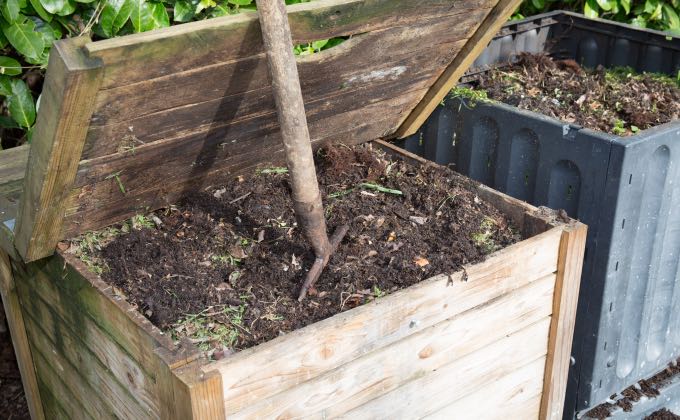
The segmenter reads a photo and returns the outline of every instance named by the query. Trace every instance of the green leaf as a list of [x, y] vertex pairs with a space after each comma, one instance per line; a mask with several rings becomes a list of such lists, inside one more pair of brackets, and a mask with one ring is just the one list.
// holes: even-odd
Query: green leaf
[[20, 6], [18, 0], [5, 0], [2, 4], [1, 9], [2, 15], [9, 24], [15, 22], [19, 19], [20, 13]]
[[586, 0], [585, 4], [584, 5], [584, 15], [589, 18], [595, 18], [599, 17], [599, 7], [596, 1], [594, 0]]
[[611, 0], [596, 0], [597, 3], [600, 8], [605, 11], [609, 11], [612, 9], [612, 5], [610, 1]]
[[186, 22], [192, 19], [194, 15], [195, 6], [188, 1], [182, 0], [176, 0], [173, 11], [173, 20], [176, 22]]
[[28, 20], [23, 23], [16, 22], [8, 26], [3, 26], [2, 29], [4, 34], [12, 46], [21, 54], [28, 58], [37, 59], [41, 56], [45, 48], [45, 43], [42, 34], [35, 31], [35, 25], [33, 21]]
[[16, 60], [12, 58], [4, 56], [0, 56], [0, 74], [4, 75], [13, 76], [18, 75], [22, 73], [21, 64]]
[[252, 0], [228, 0], [229, 3], [232, 4], [239, 6], [245, 6], [249, 5], [254, 1]]
[[154, 29], [154, 23], [149, 6], [145, 0], [130, 0], [132, 4], [131, 13], [130, 18], [135, 32], [142, 32]]
[[106, 0], [106, 2], [100, 16], [100, 26], [104, 34], [109, 38], [115, 36], [128, 20], [132, 12], [133, 5], [131, 0]]
[[10, 115], [19, 126], [24, 127], [30, 127], [35, 121], [36, 113], [34, 100], [26, 84], [21, 79], [14, 79], [12, 82], [12, 94], [8, 98], [8, 107]]
[[5, 96], [10, 96], [12, 93], [12, 78], [8, 76], [4, 75], [0, 75], [0, 95]]
[[76, 2], [81, 3], [88, 4], [93, 2], [97, 0], [75, 0]]
[[147, 2], [148, 6], [150, 9], [151, 16], [154, 23], [154, 28], [160, 28], [169, 26], [169, 17], [164, 3], [160, 2]]
[[644, 4], [644, 12], [650, 14], [654, 12], [657, 7], [658, 3], [657, 0], [647, 0]]
[[30, 0], [30, 2], [33, 8], [40, 18], [44, 20], [45, 21], [50, 22], [52, 19], [52, 15], [46, 11], [40, 2], [40, 0]]
[[0, 127], [12, 129], [15, 128], [19, 128], [19, 126], [9, 117], [2, 115], [0, 115]]
[[542, 11], [545, 6], [545, 0], [531, 0], [531, 5], [539, 11]]
[[663, 12], [665, 16], [665, 20], [667, 23], [669, 29], [680, 29], [680, 18], [674, 9], [669, 4], [663, 3]]
[[67, 7], [68, 0], [38, 0], [46, 12], [50, 14], [56, 14]]
[[321, 51], [322, 48], [328, 44], [329, 40], [327, 39], [323, 40], [318, 40], [311, 43], [311, 47], [316, 51]]
[[55, 13], [60, 16], [68, 16], [73, 14], [76, 10], [76, 2], [73, 0], [67, 0], [64, 6], [59, 12]]
[[627, 15], [630, 13], [631, 5], [631, 0], [619, 0], [620, 4], [623, 8], [625, 12], [626, 16]]

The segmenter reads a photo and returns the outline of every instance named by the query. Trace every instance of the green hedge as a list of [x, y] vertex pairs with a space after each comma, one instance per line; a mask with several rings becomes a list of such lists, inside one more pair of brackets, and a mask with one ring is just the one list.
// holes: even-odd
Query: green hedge
[[[50, 48], [55, 40], [87, 34], [96, 39], [100, 39], [156, 29], [174, 24], [237, 13], [242, 10], [255, 8], [255, 0], [0, 0], [0, 94], [3, 98], [0, 113], [0, 146], [10, 147], [30, 140], [31, 129], [35, 122], [43, 76]], [[640, 26], [680, 33], [680, 0], [647, 0], [643, 2], [632, 0], [526, 0], [513, 17], [518, 18], [555, 9], [565, 9], [581, 11], [590, 16], [596, 16], [631, 23]], [[338, 44], [343, 39], [332, 39], [294, 47], [297, 54], [309, 54]], [[312, 0], [286, 0], [287, 4], [307, 2]]]

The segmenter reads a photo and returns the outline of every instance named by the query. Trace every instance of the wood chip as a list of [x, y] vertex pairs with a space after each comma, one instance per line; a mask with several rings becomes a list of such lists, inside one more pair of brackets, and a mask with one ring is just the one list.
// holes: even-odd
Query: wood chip
[[429, 262], [426, 258], [422, 257], [416, 257], [418, 258], [414, 259], [415, 264], [419, 266], [419, 267], [423, 267], [429, 265]]
[[409, 216], [409, 220], [414, 223], [418, 225], [424, 225], [427, 221], [427, 217], [415, 216]]

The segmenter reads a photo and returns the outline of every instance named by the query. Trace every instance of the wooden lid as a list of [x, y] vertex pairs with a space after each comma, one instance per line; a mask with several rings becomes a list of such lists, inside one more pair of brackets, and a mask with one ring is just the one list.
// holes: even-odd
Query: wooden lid
[[[191, 191], [223, 182], [264, 162], [284, 161], [257, 14], [245, 13], [97, 42], [81, 38], [60, 41], [53, 47], [34, 134], [15, 233], [15, 246], [26, 262], [51, 255], [58, 241], [173, 203]], [[339, 36], [351, 37], [334, 48], [297, 59], [312, 139], [316, 145], [329, 142], [360, 143], [378, 138], [401, 137], [415, 132], [517, 6], [519, 0], [321, 0], [289, 7], [289, 18], [295, 44]]]

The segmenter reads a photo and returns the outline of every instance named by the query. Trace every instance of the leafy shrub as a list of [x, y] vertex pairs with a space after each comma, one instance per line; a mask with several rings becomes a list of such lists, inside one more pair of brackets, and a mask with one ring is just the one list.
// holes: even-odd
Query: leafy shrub
[[[90, 35], [94, 40], [157, 29], [175, 24], [238, 13], [242, 10], [255, 10], [255, 0], [0, 0], [0, 98], [0, 128], [1, 146], [6, 148], [28, 141], [35, 122], [42, 82], [50, 49], [54, 42], [62, 38], [84, 35]], [[297, 54], [309, 54], [338, 44], [341, 39], [319, 41], [295, 47]], [[286, 0], [287, 4], [304, 3], [312, 0]]]
[[598, 17], [631, 24], [639, 27], [667, 31], [673, 35], [680, 35], [680, 0], [525, 0], [513, 17], [520, 18], [536, 14], [559, 9], [576, 11], [582, 13], [588, 17], [594, 18]]

